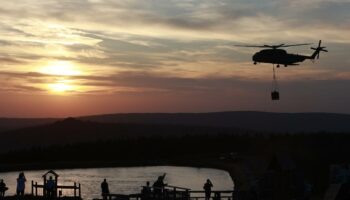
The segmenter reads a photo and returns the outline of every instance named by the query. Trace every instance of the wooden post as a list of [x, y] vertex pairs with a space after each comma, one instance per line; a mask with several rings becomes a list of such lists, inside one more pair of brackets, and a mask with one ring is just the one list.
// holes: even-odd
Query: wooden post
[[81, 184], [79, 182], [79, 198], [81, 198]]
[[[57, 188], [58, 184], [58, 176], [55, 175], [55, 184], [54, 188], [55, 186], [54, 193], [55, 197], [57, 197], [57, 192], [58, 186]], [[54, 175], [54, 174], [53, 173], [53, 175]]]
[[46, 176], [44, 176], [43, 181], [43, 196], [46, 196]]
[[38, 191], [37, 190], [38, 186], [37, 188], [37, 182], [35, 182], [35, 196], [37, 196]]
[[33, 194], [34, 190], [34, 181], [32, 179], [31, 184], [31, 193], [33, 197], [34, 192]]
[[76, 197], [76, 182], [74, 182], [74, 197]]

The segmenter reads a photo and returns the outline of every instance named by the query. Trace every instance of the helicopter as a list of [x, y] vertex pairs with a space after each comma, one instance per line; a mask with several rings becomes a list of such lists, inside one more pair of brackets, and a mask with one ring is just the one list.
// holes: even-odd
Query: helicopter
[[278, 86], [276, 73], [275, 68], [275, 64], [278, 69], [282, 64], [286, 67], [292, 65], [299, 65], [298, 63], [305, 61], [307, 59], [314, 60], [317, 58], [318, 60], [320, 56], [320, 52], [329, 52], [325, 48], [321, 46], [322, 41], [320, 39], [317, 47], [311, 47], [312, 50], [314, 50], [313, 54], [309, 56], [306, 55], [290, 54], [285, 50], [280, 48], [290, 47], [295, 46], [300, 46], [311, 45], [311, 43], [297, 44], [285, 45], [287, 44], [271, 45], [264, 45], [260, 46], [256, 45], [236, 45], [234, 46], [245, 47], [266, 48], [258, 52], [253, 55], [252, 59], [255, 65], [259, 63], [269, 63], [273, 64], [273, 81], [272, 85], [273, 89], [271, 93], [271, 98], [274, 102], [274, 100], [280, 100], [280, 96]]
[[329, 51], [325, 49], [326, 47], [321, 47], [321, 40], [319, 40], [318, 47], [311, 47], [311, 49], [315, 50], [313, 54], [309, 56], [305, 55], [291, 54], [287, 53], [287, 51], [283, 49], [279, 49], [282, 48], [296, 46], [300, 46], [311, 45], [311, 43], [299, 44], [294, 44], [288, 45], [284, 44], [274, 45], [264, 45], [260, 46], [256, 45], [236, 45], [234, 46], [243, 47], [244, 47], [267, 48], [258, 52], [253, 55], [252, 60], [254, 61], [254, 65], [258, 64], [259, 63], [270, 63], [274, 65], [277, 64], [277, 68], [281, 67], [280, 66], [280, 65], [284, 65], [285, 67], [293, 65], [299, 65], [298, 63], [305, 61], [306, 59], [315, 60], [315, 58], [319, 59], [321, 50], [323, 52], [327, 52]]

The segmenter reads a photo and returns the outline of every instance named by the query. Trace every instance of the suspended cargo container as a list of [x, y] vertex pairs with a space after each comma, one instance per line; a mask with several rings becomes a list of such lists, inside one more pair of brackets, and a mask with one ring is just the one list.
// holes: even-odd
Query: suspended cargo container
[[271, 99], [274, 100], [279, 100], [280, 98], [279, 92], [275, 90], [276, 91], [272, 91], [271, 94]]

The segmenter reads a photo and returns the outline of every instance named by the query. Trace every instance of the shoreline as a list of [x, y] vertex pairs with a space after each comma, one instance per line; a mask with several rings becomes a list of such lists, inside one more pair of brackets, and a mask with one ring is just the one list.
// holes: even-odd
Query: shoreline
[[53, 169], [51, 170], [66, 169], [78, 169], [101, 168], [107, 168], [128, 167], [137, 167], [160, 166], [181, 166], [185, 167], [208, 168], [218, 168], [213, 166], [208, 163], [194, 162], [193, 161], [189, 162], [173, 162], [163, 161], [141, 162], [128, 162], [106, 161], [96, 161], [80, 162], [64, 161], [62, 162], [56, 162], [44, 163], [40, 162], [34, 163], [7, 164], [0, 164], [0, 173], [14, 172], [19, 171], [32, 171], [43, 170], [47, 169], [48, 170]]
[[[63, 161], [49, 162], [51, 161], [44, 162], [18, 163], [4, 164], [0, 164], [0, 173], [8, 172], [29, 170], [60, 169], [76, 169], [97, 168], [120, 167], [134, 167], [157, 166], [182, 166], [187, 167], [210, 168], [221, 168], [233, 163], [226, 160], [219, 160], [220, 155], [215, 153], [212, 154], [203, 154], [181, 155], [176, 156], [169, 158], [164, 158], [160, 157], [152, 160], [148, 159], [143, 159], [133, 160], [129, 159], [113, 160], [100, 160], [86, 161], [82, 160], [76, 161]], [[239, 162], [235, 162], [236, 165]]]
[[229, 174], [235, 186], [237, 173], [235, 169], [235, 164], [231, 164], [223, 162], [217, 159], [217, 160], [210, 159], [204, 160], [185, 159], [180, 161], [176, 159], [172, 160], [162, 160], [143, 162], [128, 162], [106, 161], [72, 162], [62, 162], [40, 163], [24, 163], [18, 164], [0, 165], [0, 173], [16, 172], [21, 171], [27, 171], [48, 170], [53, 169], [51, 170], [65, 169], [63, 170], [76, 169], [106, 168], [129, 167], [140, 167], [163, 166], [171, 166], [186, 167], [203, 168], [207, 168], [223, 170], [229, 173]]

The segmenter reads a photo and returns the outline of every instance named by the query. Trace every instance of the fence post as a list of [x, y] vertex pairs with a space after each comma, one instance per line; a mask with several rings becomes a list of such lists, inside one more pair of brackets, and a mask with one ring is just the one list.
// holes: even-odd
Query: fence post
[[32, 179], [31, 184], [31, 193], [33, 197], [34, 194], [34, 181]]
[[79, 198], [81, 198], [81, 184], [79, 182]]
[[190, 199], [190, 193], [188, 189], [186, 189], [186, 195], [185, 193], [186, 196], [185, 198], [186, 200]]
[[37, 182], [35, 182], [35, 195], [36, 197], [38, 193], [37, 189], [38, 190]]
[[74, 182], [74, 197], [76, 197], [76, 182]]

